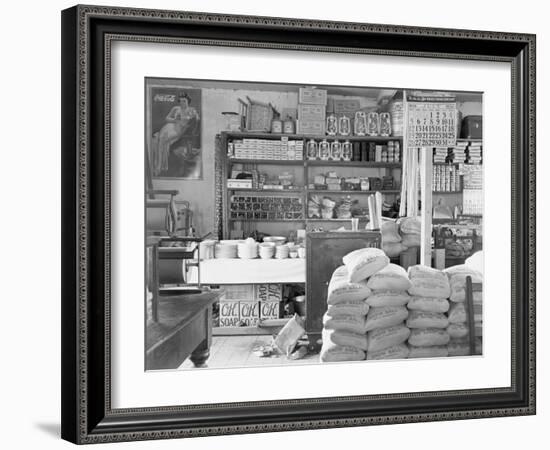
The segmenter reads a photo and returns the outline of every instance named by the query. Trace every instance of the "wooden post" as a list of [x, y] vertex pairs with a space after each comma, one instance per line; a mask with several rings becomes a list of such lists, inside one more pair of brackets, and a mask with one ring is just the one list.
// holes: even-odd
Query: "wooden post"
[[420, 149], [421, 155], [421, 165], [420, 169], [421, 177], [421, 244], [420, 248], [421, 254], [420, 262], [422, 265], [431, 266], [432, 259], [431, 256], [432, 212], [432, 188], [433, 166], [433, 161], [431, 148], [425, 147]]

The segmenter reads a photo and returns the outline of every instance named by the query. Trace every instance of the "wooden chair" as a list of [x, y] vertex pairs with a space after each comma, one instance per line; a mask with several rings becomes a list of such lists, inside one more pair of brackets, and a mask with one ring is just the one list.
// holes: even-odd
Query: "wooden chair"
[[466, 280], [466, 300], [468, 312], [468, 316], [469, 340], [470, 354], [473, 355], [475, 354], [475, 328], [474, 313], [473, 292], [482, 292], [482, 283], [473, 283], [471, 277], [467, 275]]

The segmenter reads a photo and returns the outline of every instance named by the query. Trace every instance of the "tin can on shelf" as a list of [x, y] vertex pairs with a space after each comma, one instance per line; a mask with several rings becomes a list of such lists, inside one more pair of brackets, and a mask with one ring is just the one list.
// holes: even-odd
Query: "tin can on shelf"
[[293, 119], [289, 117], [286, 117], [288, 118], [284, 120], [283, 125], [283, 132], [286, 134], [294, 134], [295, 132], [295, 123]]
[[271, 123], [271, 133], [277, 134], [281, 134], [283, 131], [283, 123], [281, 119], [277, 117], [278, 118], [273, 119]]

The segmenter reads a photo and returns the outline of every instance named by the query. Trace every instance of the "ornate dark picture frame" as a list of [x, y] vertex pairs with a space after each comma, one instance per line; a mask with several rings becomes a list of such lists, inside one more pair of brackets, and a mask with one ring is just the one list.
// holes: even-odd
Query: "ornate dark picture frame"
[[[62, 12], [62, 437], [77, 444], [89, 443], [352, 426], [535, 414], [535, 35], [524, 34], [258, 17], [89, 6], [76, 6]], [[382, 395], [131, 409], [113, 409], [111, 405], [110, 298], [110, 181], [110, 84], [111, 44], [115, 41], [134, 41], [354, 53], [509, 62], [512, 74], [512, 193], [512, 343], [512, 360], [511, 386], [502, 388]]]

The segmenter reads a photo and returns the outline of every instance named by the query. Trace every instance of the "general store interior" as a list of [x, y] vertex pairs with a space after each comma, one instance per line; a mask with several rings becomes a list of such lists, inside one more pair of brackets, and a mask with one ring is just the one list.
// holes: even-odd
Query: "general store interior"
[[[202, 169], [200, 179], [184, 179], [167, 176], [153, 166], [152, 130], [147, 130], [146, 247], [147, 266], [146, 299], [146, 369], [187, 369], [318, 363], [327, 298], [326, 289], [335, 268], [341, 264], [342, 253], [366, 246], [380, 247], [393, 264], [407, 269], [418, 264], [443, 270], [464, 265], [471, 258], [479, 261], [483, 246], [483, 191], [482, 92], [440, 92], [385, 88], [188, 80], [147, 79], [148, 86], [200, 91], [200, 146]], [[446, 141], [436, 146], [411, 146], [412, 126], [410, 104], [423, 102], [447, 104], [453, 112], [455, 132], [451, 145]], [[304, 331], [293, 343], [293, 352], [274, 351], [273, 342], [289, 322], [297, 320]], [[174, 142], [168, 151], [173, 152], [179, 142]]]

